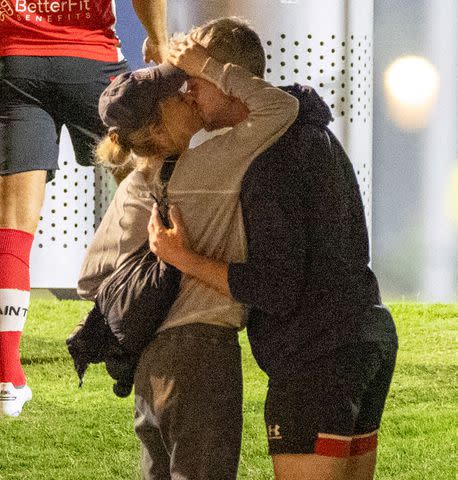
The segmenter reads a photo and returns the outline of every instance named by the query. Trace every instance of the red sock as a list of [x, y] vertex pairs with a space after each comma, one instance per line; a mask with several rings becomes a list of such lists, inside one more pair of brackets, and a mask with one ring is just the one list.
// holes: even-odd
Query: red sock
[[32, 243], [34, 238], [32, 234], [22, 231], [10, 229], [0, 229], [0, 382], [11, 382], [15, 387], [27, 384], [20, 360], [20, 340], [29, 305], [30, 291], [30, 283], [29, 260]]

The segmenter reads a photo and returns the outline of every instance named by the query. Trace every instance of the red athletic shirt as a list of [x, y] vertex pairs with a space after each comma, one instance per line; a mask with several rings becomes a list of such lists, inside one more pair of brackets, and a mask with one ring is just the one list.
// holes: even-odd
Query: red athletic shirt
[[120, 49], [120, 43], [115, 33], [114, 26], [116, 21], [115, 0], [0, 0], [0, 56], [70, 56], [110, 62], [116, 62], [123, 58]]

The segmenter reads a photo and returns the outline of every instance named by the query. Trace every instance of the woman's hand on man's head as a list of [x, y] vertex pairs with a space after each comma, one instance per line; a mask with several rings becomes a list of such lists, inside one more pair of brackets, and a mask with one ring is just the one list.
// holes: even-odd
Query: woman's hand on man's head
[[167, 59], [168, 62], [185, 71], [190, 77], [199, 77], [204, 66], [209, 57], [207, 50], [188, 35], [184, 39], [174, 38], [171, 39]]
[[159, 64], [163, 62], [167, 58], [168, 52], [168, 47], [167, 43], [159, 44], [154, 42], [150, 37], [146, 37], [143, 43], [142, 47], [142, 51], [143, 59], [145, 63], [149, 63], [153, 61], [155, 64]]

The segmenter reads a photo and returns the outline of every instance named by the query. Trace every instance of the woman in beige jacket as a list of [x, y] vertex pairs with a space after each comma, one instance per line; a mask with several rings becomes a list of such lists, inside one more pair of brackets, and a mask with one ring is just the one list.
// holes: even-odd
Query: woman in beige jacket
[[[136, 431], [143, 446], [142, 465], [143, 479], [235, 479], [240, 449], [242, 418], [242, 391], [241, 364], [237, 333], [245, 324], [244, 306], [183, 273], [179, 294], [159, 332], [141, 357], [135, 380], [136, 398]], [[185, 150], [179, 157], [168, 186], [169, 201], [180, 211], [193, 249], [203, 255], [229, 262], [239, 262], [245, 259], [245, 236], [239, 198], [241, 180], [252, 160], [275, 142], [288, 128], [297, 116], [298, 103], [295, 98], [262, 80], [265, 65], [264, 52], [258, 37], [244, 22], [231, 18], [216, 20], [197, 29], [192, 36], [172, 49], [168, 60], [184, 70], [191, 78], [188, 82], [193, 98], [199, 97], [199, 89], [205, 88], [214, 95], [211, 103], [198, 102], [198, 111], [207, 129], [231, 128], [195, 148]], [[148, 159], [146, 168], [136, 168], [121, 184], [95, 236], [83, 265], [79, 286], [79, 295], [92, 300], [101, 281], [132, 252], [142, 245], [148, 237], [147, 226], [154, 202], [153, 196], [160, 197], [162, 187], [159, 177], [160, 159]], [[175, 125], [181, 125], [180, 119], [175, 117]]]

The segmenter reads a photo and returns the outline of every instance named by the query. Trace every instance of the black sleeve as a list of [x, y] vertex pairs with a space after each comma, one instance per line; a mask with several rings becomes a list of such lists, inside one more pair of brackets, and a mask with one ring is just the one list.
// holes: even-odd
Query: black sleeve
[[281, 199], [274, 198], [274, 194], [267, 195], [259, 193], [250, 196], [249, 203], [243, 204], [245, 227], [247, 232], [248, 252], [246, 263], [233, 263], [229, 264], [228, 280], [231, 293], [236, 300], [242, 303], [257, 308], [270, 314], [285, 314], [294, 309], [297, 303], [298, 297], [303, 280], [304, 262], [304, 255], [300, 248], [301, 244], [298, 240], [297, 226], [291, 224], [281, 205]]

